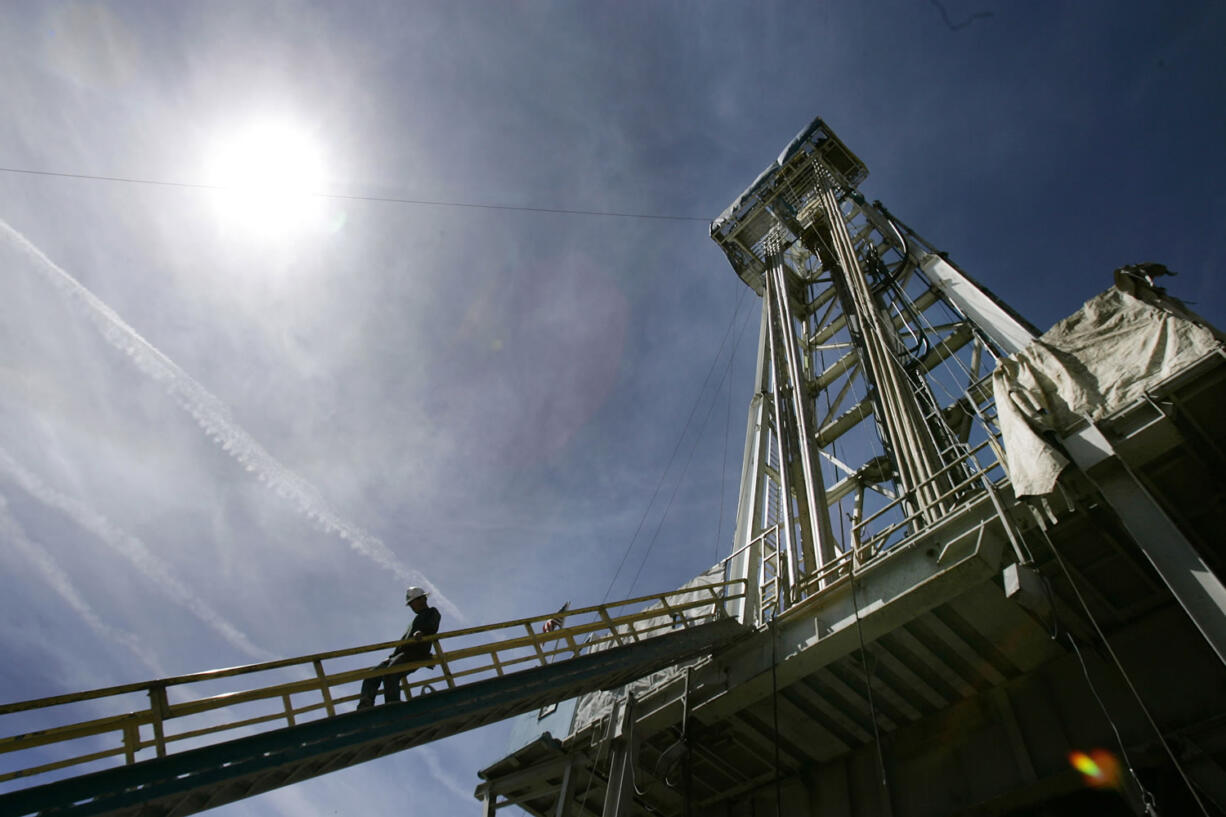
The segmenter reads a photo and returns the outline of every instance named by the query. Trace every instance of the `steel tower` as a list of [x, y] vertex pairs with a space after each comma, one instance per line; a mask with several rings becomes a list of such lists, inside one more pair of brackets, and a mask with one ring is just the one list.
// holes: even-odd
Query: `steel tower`
[[775, 162], [712, 224], [711, 233], [742, 280], [763, 299], [756, 379], [746, 437], [732, 574], [750, 580], [758, 597], [749, 599], [750, 617], [767, 618], [801, 601], [844, 571], [850, 559], [861, 565], [887, 550], [892, 543], [938, 521], [973, 494], [994, 491], [991, 475], [1001, 449], [993, 428], [985, 381], [1000, 356], [1021, 350], [1038, 332], [957, 268], [878, 202], [867, 203], [856, 189], [868, 174], [865, 166], [819, 118], [793, 140]]
[[[690, 594], [731, 582], [744, 589], [723, 606], [750, 631], [737, 643], [614, 689], [591, 693], [519, 721], [511, 753], [479, 773], [486, 816], [513, 805], [539, 817], [784, 814], [802, 817], [1061, 817], [1080, 814], [1226, 813], [1226, 720], [1217, 714], [1226, 691], [1226, 563], [1220, 543], [1226, 521], [1226, 432], [1219, 419], [1226, 402], [1226, 350], [1219, 335], [1153, 284], [1160, 264], [1120, 269], [1115, 285], [1042, 334], [880, 204], [860, 195], [867, 168], [819, 118], [804, 129], [710, 227], [739, 278], [763, 299], [756, 371], [749, 410], [734, 540], [728, 556], [677, 591]], [[1119, 769], [1104, 793], [1087, 790], [1070, 756], [1095, 749]]]

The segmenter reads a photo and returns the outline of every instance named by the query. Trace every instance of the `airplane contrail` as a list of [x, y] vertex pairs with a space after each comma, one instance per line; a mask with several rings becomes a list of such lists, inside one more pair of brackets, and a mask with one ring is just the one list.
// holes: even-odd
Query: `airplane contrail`
[[0, 218], [0, 232], [14, 248], [28, 257], [37, 271], [88, 320], [110, 345], [126, 354], [139, 371], [164, 386], [166, 391], [184, 411], [190, 414], [206, 435], [274, 492], [325, 532], [337, 535], [353, 549], [387, 569], [404, 582], [424, 586], [436, 604], [461, 621], [466, 620], [462, 612], [421, 573], [403, 565], [382, 540], [346, 518], [326, 501], [315, 486], [279, 462], [233, 419], [230, 408], [134, 330], [120, 316], [5, 221]]
[[69, 577], [45, 548], [30, 539], [23, 528], [9, 510], [7, 500], [0, 494], [0, 538], [21, 552], [36, 566], [43, 577], [64, 602], [84, 620], [87, 625], [98, 634], [127, 648], [158, 677], [166, 674], [155, 654], [132, 633], [121, 630], [105, 623], [84, 599]]
[[460, 803], [467, 804], [472, 802], [473, 797], [471, 785], [466, 785], [457, 779], [451, 771], [444, 766], [440, 759], [437, 751], [428, 745], [418, 747], [414, 750], [417, 756], [425, 760], [428, 768], [436, 781], [442, 783], [444, 787], [459, 799]]
[[139, 572], [149, 579], [173, 601], [180, 604], [232, 645], [257, 661], [273, 660], [279, 656], [255, 644], [223, 616], [197, 595], [172, 573], [169, 567], [137, 537], [121, 529], [104, 516], [84, 503], [50, 487], [0, 446], [0, 473], [5, 473], [28, 494], [49, 507], [59, 511], [131, 562]]

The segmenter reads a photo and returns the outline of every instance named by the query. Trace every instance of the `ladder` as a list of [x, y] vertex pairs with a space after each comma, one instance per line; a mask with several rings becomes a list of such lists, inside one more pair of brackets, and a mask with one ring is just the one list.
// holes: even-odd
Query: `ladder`
[[[342, 713], [356, 702], [358, 682], [382, 674], [371, 655], [404, 643], [388, 642], [287, 659], [0, 705], [0, 725], [39, 721], [43, 728], [0, 738], [0, 784], [69, 772], [70, 776], [0, 794], [0, 813], [17, 817], [51, 811], [59, 815], [126, 815], [146, 817], [190, 814], [436, 740], [585, 693], [615, 687], [677, 663], [715, 651], [741, 638], [748, 630], [725, 614], [726, 604], [745, 596], [743, 579], [708, 584], [570, 611], [562, 628], [541, 632], [550, 614], [423, 637], [435, 646], [432, 657], [396, 668], [418, 670], [402, 682], [409, 701]], [[148, 704], [134, 711], [116, 711], [146, 699]]]

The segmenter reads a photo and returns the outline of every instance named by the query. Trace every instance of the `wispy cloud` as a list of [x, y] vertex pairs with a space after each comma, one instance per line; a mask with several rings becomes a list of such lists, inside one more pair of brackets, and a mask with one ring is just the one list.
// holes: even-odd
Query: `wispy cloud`
[[5, 473], [28, 494], [47, 506], [63, 513], [77, 524], [97, 537], [110, 548], [123, 556], [172, 600], [184, 607], [228, 642], [255, 660], [272, 660], [277, 655], [251, 642], [249, 638], [196, 594], [172, 573], [169, 567], [138, 538], [117, 526], [104, 516], [84, 503], [50, 487], [20, 463], [4, 448], [0, 446], [0, 473]]
[[31, 261], [30, 267], [44, 278], [88, 320], [110, 345], [125, 353], [142, 373], [160, 384], [182, 409], [190, 414], [207, 436], [275, 493], [325, 532], [337, 535], [355, 550], [393, 573], [403, 582], [423, 585], [438, 605], [461, 621], [466, 620], [462, 612], [421, 573], [403, 565], [381, 540], [345, 517], [326, 500], [315, 486], [278, 461], [234, 420], [228, 407], [160, 351], [142, 337], [115, 312], [7, 223], [0, 219], [0, 236]]
[[437, 751], [428, 746], [420, 746], [412, 751], [419, 758], [424, 760], [430, 772], [436, 781], [442, 784], [445, 789], [458, 797], [463, 804], [471, 806], [473, 799], [473, 787], [470, 785], [466, 787], [442, 764]]
[[7, 500], [0, 495], [0, 537], [31, 561], [54, 591], [90, 628], [101, 636], [126, 648], [156, 676], [166, 674], [155, 654], [134, 634], [114, 627], [104, 622], [83, 597], [69, 577], [45, 548], [29, 538], [22, 526], [9, 510]]

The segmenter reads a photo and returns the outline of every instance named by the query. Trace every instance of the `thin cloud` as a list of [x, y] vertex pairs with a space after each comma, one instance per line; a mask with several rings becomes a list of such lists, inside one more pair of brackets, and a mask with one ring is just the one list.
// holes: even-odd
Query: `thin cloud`
[[413, 749], [413, 754], [424, 760], [435, 781], [441, 783], [445, 789], [452, 793], [468, 806], [473, 802], [473, 791], [471, 785], [467, 788], [444, 766], [439, 757], [438, 752], [428, 746], [420, 746]]
[[20, 524], [9, 511], [7, 500], [0, 494], [0, 538], [20, 552], [34, 564], [45, 580], [60, 597], [95, 633], [126, 648], [157, 677], [166, 674], [156, 656], [135, 634], [118, 629], [104, 622], [82, 596], [68, 576], [45, 548], [30, 539]]
[[403, 565], [380, 539], [346, 518], [326, 501], [315, 486], [279, 462], [234, 420], [227, 406], [135, 331], [115, 312], [7, 223], [0, 218], [0, 236], [34, 263], [30, 265], [92, 323], [109, 344], [126, 354], [143, 374], [162, 385], [179, 406], [191, 415], [207, 436], [275, 493], [325, 532], [337, 535], [353, 549], [394, 573], [402, 582], [423, 585], [438, 604], [461, 621], [466, 620], [462, 612], [421, 573]]
[[0, 446], [0, 472], [5, 473], [28, 494], [47, 506], [63, 513], [79, 526], [93, 534], [109, 547], [123, 556], [139, 571], [174, 601], [179, 603], [233, 646], [256, 660], [270, 660], [279, 656], [255, 644], [241, 631], [199, 597], [170, 571], [169, 567], [138, 538], [114, 525], [110, 520], [82, 502], [52, 488], [12, 457], [8, 451]]

